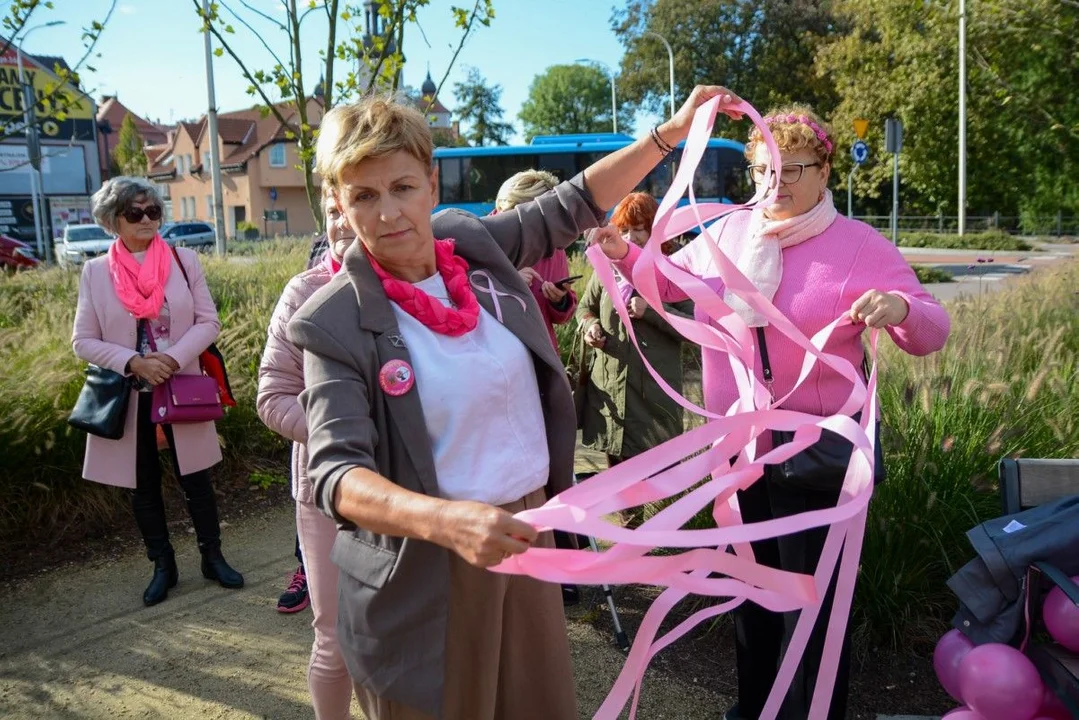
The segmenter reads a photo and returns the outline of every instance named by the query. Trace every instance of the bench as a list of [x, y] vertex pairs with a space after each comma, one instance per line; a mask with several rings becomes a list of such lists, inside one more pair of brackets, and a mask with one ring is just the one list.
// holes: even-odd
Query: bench
[[[1079, 494], [1079, 459], [1063, 460], [1039, 459], [1004, 459], [999, 464], [999, 479], [1004, 514], [1009, 515], [1068, 496]], [[1032, 639], [1025, 651], [1037, 668], [1048, 686], [1058, 695], [1075, 717], [1079, 717], [1079, 656], [1051, 641], [1041, 642]], [[1028, 570], [1026, 589], [1032, 631], [1044, 630], [1040, 610], [1046, 594], [1054, 586], [1058, 587], [1079, 606], [1079, 587], [1060, 570], [1049, 563], [1035, 562]]]

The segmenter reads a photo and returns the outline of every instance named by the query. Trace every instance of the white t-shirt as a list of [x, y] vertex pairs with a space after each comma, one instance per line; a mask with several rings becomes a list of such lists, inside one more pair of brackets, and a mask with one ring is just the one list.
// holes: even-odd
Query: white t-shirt
[[[391, 302], [404, 342], [409, 351], [416, 381], [411, 393], [418, 390], [434, 455], [438, 483], [444, 499], [471, 500], [502, 506], [546, 485], [549, 477], [549, 453], [535, 369], [530, 351], [516, 336], [481, 308], [476, 329], [457, 338], [434, 332]], [[451, 305], [444, 280], [437, 274], [414, 285], [446, 305]]]

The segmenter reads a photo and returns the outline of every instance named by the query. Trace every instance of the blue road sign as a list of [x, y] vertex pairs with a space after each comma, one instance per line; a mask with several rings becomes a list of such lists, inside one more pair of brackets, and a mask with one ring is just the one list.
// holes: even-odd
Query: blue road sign
[[269, 195], [271, 202], [275, 202], [278, 197], [278, 192], [276, 187], [271, 187], [269, 191]]
[[860, 165], [867, 161], [869, 154], [869, 147], [864, 141], [858, 140], [851, 146], [851, 156], [854, 163]]

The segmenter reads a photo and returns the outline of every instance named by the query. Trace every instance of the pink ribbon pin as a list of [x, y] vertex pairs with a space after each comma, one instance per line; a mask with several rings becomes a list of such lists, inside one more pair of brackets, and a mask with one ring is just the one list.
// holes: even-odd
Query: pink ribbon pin
[[[500, 306], [499, 297], [511, 298], [519, 303], [523, 312], [527, 313], [527, 305], [523, 299], [510, 293], [500, 291], [495, 287], [492, 277], [484, 270], [476, 270], [470, 273], [470, 281], [474, 288], [479, 291], [492, 296], [496, 317], [499, 322], [504, 324], [503, 319], [502, 311]], [[478, 277], [486, 281], [486, 287], [479, 284], [476, 279]]]

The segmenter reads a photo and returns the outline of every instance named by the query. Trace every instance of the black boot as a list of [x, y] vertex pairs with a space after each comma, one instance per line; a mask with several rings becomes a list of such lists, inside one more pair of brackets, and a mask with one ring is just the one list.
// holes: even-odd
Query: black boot
[[204, 470], [182, 477], [181, 484], [184, 490], [202, 559], [201, 569], [204, 577], [218, 582], [225, 588], [242, 588], [244, 583], [243, 576], [227, 564], [221, 553], [221, 535], [215, 497], [208, 472]]
[[225, 560], [219, 546], [202, 550], [202, 561], [201, 568], [203, 576], [208, 579], [218, 581], [222, 587], [233, 589], [243, 588], [244, 580], [242, 575], [231, 567]]
[[156, 605], [167, 598], [168, 590], [176, 586], [178, 579], [178, 571], [173, 550], [171, 546], [155, 560], [153, 576], [143, 595], [143, 601], [146, 606]]

